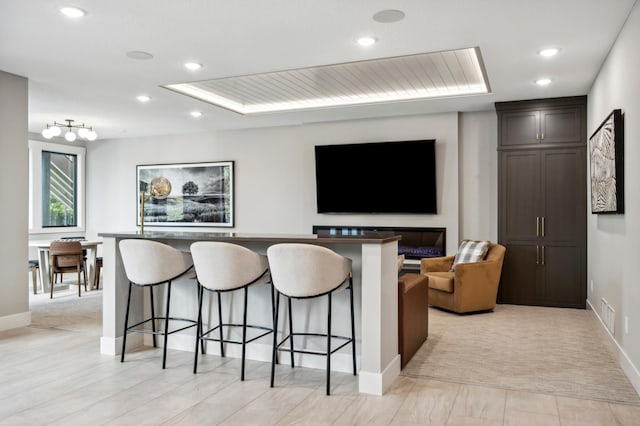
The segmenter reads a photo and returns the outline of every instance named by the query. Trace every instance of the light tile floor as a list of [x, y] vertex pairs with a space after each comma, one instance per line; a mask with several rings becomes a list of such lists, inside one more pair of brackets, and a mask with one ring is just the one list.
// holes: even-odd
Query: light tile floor
[[245, 382], [239, 381], [239, 360], [208, 355], [201, 357], [198, 375], [192, 374], [192, 353], [169, 350], [167, 370], [161, 370], [161, 349], [147, 349], [129, 353], [124, 364], [115, 357], [101, 355], [95, 333], [73, 330], [26, 327], [0, 332], [0, 425], [44, 424], [67, 425], [109, 424], [116, 425], [197, 425], [201, 424], [250, 425], [288, 424], [337, 425], [640, 425], [640, 407], [615, 404], [417, 378], [399, 377], [388, 393], [381, 397], [357, 394], [357, 377], [342, 373], [332, 373], [332, 396], [324, 395], [324, 371], [278, 366], [275, 389], [269, 388], [269, 363], [248, 361]]

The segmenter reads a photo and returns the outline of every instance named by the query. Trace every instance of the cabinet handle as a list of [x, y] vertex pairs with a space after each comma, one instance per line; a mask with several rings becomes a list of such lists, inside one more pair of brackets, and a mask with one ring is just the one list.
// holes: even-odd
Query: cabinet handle
[[544, 133], [541, 133], [541, 137], [540, 140], [544, 140]]
[[537, 244], [536, 249], [536, 265], [539, 265], [540, 261], [539, 256], [539, 247]]
[[543, 265], [545, 265], [545, 246], [542, 246], [542, 250], [541, 263]]
[[536, 237], [540, 236], [539, 235], [540, 225], [540, 217], [536, 217]]
[[539, 133], [536, 133], [536, 140], [540, 140], [540, 136]]
[[542, 217], [541, 220], [542, 223], [541, 232], [542, 230], [541, 235], [543, 237], [545, 237], [545, 217]]

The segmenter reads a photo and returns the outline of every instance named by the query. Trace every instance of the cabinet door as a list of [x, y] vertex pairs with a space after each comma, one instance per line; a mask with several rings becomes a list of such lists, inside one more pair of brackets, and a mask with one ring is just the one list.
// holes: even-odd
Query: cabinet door
[[532, 150], [524, 151], [510, 151], [501, 153], [500, 184], [499, 202], [500, 208], [500, 241], [534, 241], [537, 236], [538, 226], [537, 217], [541, 216], [540, 181], [540, 153]]
[[582, 139], [582, 108], [574, 107], [545, 109], [540, 111], [540, 142], [546, 144], [569, 143], [579, 143], [584, 142]]
[[516, 112], [504, 112], [500, 114], [500, 144], [506, 146], [535, 144], [539, 143], [538, 139], [539, 133], [539, 111], [518, 111]]
[[586, 296], [586, 228], [587, 202], [585, 189], [587, 184], [586, 149], [578, 148], [574, 149], [549, 150], [542, 155], [542, 185], [544, 197], [544, 225], [539, 242], [544, 248], [544, 284], [543, 305], [554, 306], [584, 308]]
[[548, 150], [541, 153], [543, 208], [544, 226], [541, 227], [541, 236], [544, 244], [567, 242], [577, 242], [583, 239], [586, 232], [586, 190], [587, 180], [586, 149], [579, 148], [575, 149]]
[[539, 295], [541, 291], [538, 287], [539, 277], [539, 269], [536, 263], [536, 255], [537, 257], [536, 245], [526, 244], [508, 244], [507, 242], [504, 262], [499, 286], [498, 303], [515, 304], [535, 305], [539, 304]]
[[543, 254], [544, 262], [540, 267], [544, 275], [542, 282], [543, 290], [542, 305], [549, 306], [581, 308], [586, 308], [586, 271], [581, 248], [572, 243], [562, 245], [545, 245]]

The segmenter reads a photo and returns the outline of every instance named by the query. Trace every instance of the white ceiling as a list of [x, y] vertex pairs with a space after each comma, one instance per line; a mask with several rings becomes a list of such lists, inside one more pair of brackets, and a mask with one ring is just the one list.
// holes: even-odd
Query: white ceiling
[[[95, 127], [100, 139], [158, 135], [402, 115], [493, 109], [493, 102], [586, 94], [635, 1], [629, 0], [243, 0], [225, 1], [203, 0], [0, 0], [0, 70], [29, 78], [29, 131], [39, 133], [47, 122], [73, 119]], [[491, 89], [490, 94], [376, 105], [352, 106], [246, 116], [164, 89], [163, 85], [430, 52], [479, 46]], [[407, 16], [398, 23], [377, 23], [371, 16], [383, 9], [401, 9]], [[73, 21], [57, 12], [62, 5], [74, 5], [89, 12], [83, 19]], [[370, 49], [357, 46], [354, 38], [371, 34], [380, 41]], [[145, 61], [129, 59], [124, 53], [133, 50], [150, 52], [155, 58]], [[536, 51], [549, 46], [561, 48], [559, 55], [550, 59], [541, 58]], [[203, 63], [204, 68], [196, 72], [187, 71], [182, 64], [188, 61]], [[536, 87], [534, 80], [545, 76], [554, 80], [548, 87]], [[146, 105], [136, 102], [136, 96], [143, 93], [153, 97]], [[188, 114], [195, 109], [204, 113], [198, 120]]]

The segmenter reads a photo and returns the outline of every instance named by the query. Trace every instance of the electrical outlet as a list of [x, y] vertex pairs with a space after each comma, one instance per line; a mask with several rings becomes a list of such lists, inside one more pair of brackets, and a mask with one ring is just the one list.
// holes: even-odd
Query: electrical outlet
[[593, 292], [594, 290], [594, 282], [592, 279], [590, 282], [590, 291]]

